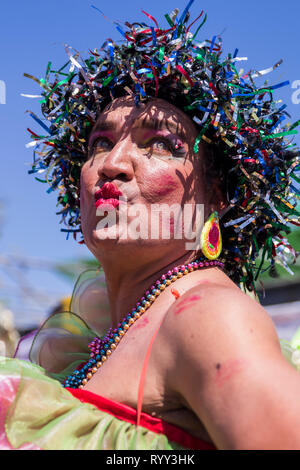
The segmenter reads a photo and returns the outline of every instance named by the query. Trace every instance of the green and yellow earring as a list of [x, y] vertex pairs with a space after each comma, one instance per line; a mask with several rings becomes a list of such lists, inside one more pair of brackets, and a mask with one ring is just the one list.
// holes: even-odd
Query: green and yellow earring
[[211, 260], [217, 259], [220, 255], [222, 250], [222, 242], [221, 231], [220, 229], [218, 212], [213, 212], [205, 223], [201, 235], [201, 248], [203, 255], [207, 258]]

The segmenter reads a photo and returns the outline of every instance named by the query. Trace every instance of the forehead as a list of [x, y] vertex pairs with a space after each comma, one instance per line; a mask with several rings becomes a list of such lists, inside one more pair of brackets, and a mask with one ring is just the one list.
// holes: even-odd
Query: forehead
[[197, 131], [195, 125], [187, 115], [178, 108], [164, 100], [160, 99], [151, 99], [145, 103], [140, 103], [138, 108], [135, 104], [133, 98], [129, 97], [118, 98], [108, 105], [99, 116], [93, 130], [112, 130], [115, 128], [129, 129], [135, 127], [142, 127], [156, 129], [166, 129], [186, 139], [197, 135]]

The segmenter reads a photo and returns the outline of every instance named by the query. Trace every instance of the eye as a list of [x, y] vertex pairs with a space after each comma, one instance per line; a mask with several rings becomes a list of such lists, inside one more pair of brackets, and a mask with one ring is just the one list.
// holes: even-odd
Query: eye
[[169, 145], [165, 142], [162, 140], [156, 140], [158, 141], [154, 141], [152, 145], [159, 150], [165, 151], [169, 151], [170, 149], [170, 143]]
[[158, 137], [160, 138], [154, 138], [144, 145], [152, 150], [152, 152], [156, 152], [165, 155], [170, 155], [170, 154], [176, 157], [184, 157], [185, 155], [185, 149], [183, 145], [179, 142], [173, 143], [170, 139], [166, 138]]
[[91, 158], [95, 153], [97, 154], [101, 152], [106, 152], [110, 151], [113, 147], [114, 145], [107, 137], [94, 135], [96, 136], [93, 139], [93, 135], [89, 143], [89, 147], [87, 159]]
[[91, 146], [91, 150], [99, 149], [100, 150], [109, 150], [113, 147], [113, 143], [108, 139], [104, 137], [101, 137], [97, 138], [93, 141]]

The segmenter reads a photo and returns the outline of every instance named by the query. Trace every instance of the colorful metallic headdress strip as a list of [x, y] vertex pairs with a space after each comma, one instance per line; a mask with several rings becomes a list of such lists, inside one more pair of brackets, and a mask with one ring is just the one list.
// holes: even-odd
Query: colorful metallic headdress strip
[[[223, 243], [222, 257], [226, 271], [233, 281], [252, 290], [266, 259], [270, 261], [269, 267], [273, 270], [276, 261], [290, 271], [289, 264], [294, 263], [297, 255], [284, 236], [292, 230], [288, 224], [300, 225], [299, 211], [296, 206], [299, 199], [300, 165], [300, 151], [291, 140], [297, 132], [298, 121], [292, 125], [288, 123], [286, 105], [278, 106], [273, 96], [278, 88], [288, 85], [287, 81], [272, 85], [256, 86], [255, 81], [278, 67], [282, 61], [267, 69], [245, 73], [237, 69], [238, 63], [246, 58], [237, 56], [239, 51], [223, 56], [221, 37], [215, 36], [210, 40], [198, 41], [198, 34], [206, 19], [203, 12], [188, 24], [191, 0], [181, 15], [177, 9], [165, 16], [168, 26], [161, 28], [154, 17], [143, 11], [151, 24], [126, 22], [124, 26], [117, 24], [117, 30], [123, 36], [121, 45], [109, 39], [98, 49], [92, 50], [86, 59], [67, 45], [68, 62], [58, 70], [53, 70], [49, 61], [45, 78], [40, 80], [33, 77], [42, 87], [42, 119], [31, 113], [32, 118], [44, 129], [41, 136], [28, 129], [33, 139], [27, 147], [34, 147], [34, 161], [30, 173], [44, 173], [43, 179], [35, 178], [50, 185], [48, 192], [59, 190], [57, 206], [62, 207], [58, 213], [67, 228], [60, 230], [75, 234], [81, 233], [79, 203], [81, 168], [88, 152], [88, 137], [99, 113], [115, 98], [128, 95], [134, 97], [136, 105], [153, 97], [164, 98], [188, 114], [200, 130], [194, 148], [196, 154], [202, 142], [206, 147], [210, 166], [226, 192], [229, 205], [220, 220]], [[255, 261], [261, 253], [259, 266]]]

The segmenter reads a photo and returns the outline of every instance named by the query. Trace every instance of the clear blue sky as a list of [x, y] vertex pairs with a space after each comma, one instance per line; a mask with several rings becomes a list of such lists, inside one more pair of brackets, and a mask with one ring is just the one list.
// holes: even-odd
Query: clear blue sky
[[[109, 2], [98, 0], [53, 0], [49, 2], [27, 0], [23, 2], [1, 2], [0, 79], [6, 83], [6, 104], [0, 104], [1, 140], [1, 178], [0, 199], [4, 204], [4, 216], [0, 240], [0, 256], [15, 253], [39, 260], [48, 260], [56, 262], [66, 261], [83, 256], [92, 256], [85, 246], [78, 245], [72, 238], [66, 241], [66, 235], [60, 232], [59, 216], [55, 215], [57, 194], [46, 195], [47, 186], [35, 181], [33, 176], [26, 173], [32, 160], [32, 151], [25, 148], [25, 144], [30, 141], [26, 128], [39, 129], [25, 111], [29, 109], [38, 113], [38, 100], [32, 100], [22, 97], [21, 93], [40, 94], [38, 85], [23, 76], [24, 71], [40, 78], [44, 76], [48, 60], [52, 61], [53, 67], [58, 67], [67, 62], [63, 44], [69, 44], [83, 52], [100, 46], [107, 37], [122, 39], [113, 23], [105, 20], [90, 4], [97, 6], [112, 20], [127, 21], [148, 21], [141, 11], [143, 9], [153, 15], [161, 25], [166, 25], [164, 14], [177, 7], [182, 11], [187, 4], [185, 0], [172, 1], [168, 0], [147, 2], [143, 0], [126, 2], [117, 0]], [[222, 33], [224, 53], [239, 48], [239, 55], [249, 57], [248, 63], [238, 63], [239, 67], [262, 69], [272, 66], [280, 59], [284, 59], [283, 65], [267, 77], [271, 85], [289, 79], [292, 83], [300, 78], [299, 54], [300, 34], [299, 22], [300, 4], [294, 0], [282, 2], [268, 0], [245, 2], [234, 0], [195, 1], [191, 9], [191, 18], [196, 18], [203, 8], [207, 13], [208, 19], [198, 39], [210, 39], [213, 35]], [[50, 294], [51, 298], [46, 303], [46, 310], [55, 304], [59, 297], [70, 293], [72, 285], [48, 273], [30, 269], [27, 274], [28, 282]], [[6, 290], [6, 298], [16, 311], [18, 324], [28, 324], [36, 318], [43, 318], [45, 308], [37, 305], [32, 306], [16, 304], [13, 283]], [[293, 104], [291, 98], [294, 91], [289, 85], [276, 94], [287, 104], [293, 121], [300, 118], [300, 104]], [[0, 298], [8, 280], [0, 269]]]

